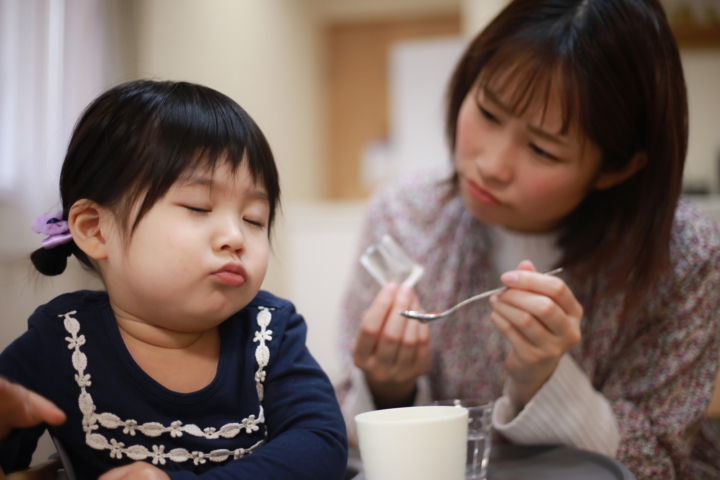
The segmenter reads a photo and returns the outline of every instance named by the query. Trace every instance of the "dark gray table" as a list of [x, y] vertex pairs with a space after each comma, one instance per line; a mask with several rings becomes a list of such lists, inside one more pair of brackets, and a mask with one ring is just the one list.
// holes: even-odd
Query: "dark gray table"
[[[600, 454], [562, 446], [537, 446], [493, 445], [488, 471], [488, 480], [523, 480], [527, 479], [540, 480], [580, 479], [585, 480], [636, 480], [631, 472], [618, 461]], [[365, 480], [357, 450], [351, 450], [348, 465], [348, 473], [345, 479], [360, 480]]]

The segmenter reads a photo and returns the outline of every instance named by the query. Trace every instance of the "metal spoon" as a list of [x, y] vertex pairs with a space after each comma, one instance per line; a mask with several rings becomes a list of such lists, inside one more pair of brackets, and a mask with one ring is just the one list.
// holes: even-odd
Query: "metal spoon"
[[[399, 314], [408, 318], [415, 319], [423, 323], [427, 323], [431, 321], [447, 317], [449, 316], [461, 307], [480, 299], [486, 298], [503, 291], [509, 287], [501, 287], [471, 297], [457, 304], [451, 308], [443, 312], [425, 313], [417, 311], [400, 311]], [[559, 268], [545, 273], [545, 275], [555, 275], [563, 271], [563, 268]]]

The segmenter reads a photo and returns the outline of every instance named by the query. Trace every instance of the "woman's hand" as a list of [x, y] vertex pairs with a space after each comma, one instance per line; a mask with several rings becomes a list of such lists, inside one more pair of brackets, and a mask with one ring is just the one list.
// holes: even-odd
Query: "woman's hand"
[[431, 364], [429, 350], [429, 326], [402, 316], [397, 312], [404, 310], [420, 310], [419, 301], [412, 288], [388, 284], [378, 294], [369, 308], [363, 314], [353, 353], [354, 362], [364, 373], [378, 408], [385, 408], [411, 405], [415, 390], [417, 377], [428, 372]]
[[135, 463], [115, 468], [102, 475], [98, 480], [132, 480], [136, 479], [143, 480], [171, 480], [168, 474], [156, 467], [148, 463], [140, 461], [133, 462]]
[[4, 378], [0, 377], [0, 440], [5, 438], [13, 429], [30, 427], [43, 422], [53, 425], [61, 425], [66, 419], [65, 414], [51, 402], [38, 394], [27, 389]]
[[489, 299], [495, 309], [490, 316], [493, 322], [508, 340], [512, 346], [505, 360], [506, 367], [523, 404], [527, 403], [550, 377], [555, 370], [561, 357], [581, 340], [580, 322], [583, 315], [583, 309], [565, 283], [557, 277], [544, 275], [536, 272], [531, 262], [523, 260], [516, 271], [508, 272], [502, 275], [501, 280], [509, 289]]

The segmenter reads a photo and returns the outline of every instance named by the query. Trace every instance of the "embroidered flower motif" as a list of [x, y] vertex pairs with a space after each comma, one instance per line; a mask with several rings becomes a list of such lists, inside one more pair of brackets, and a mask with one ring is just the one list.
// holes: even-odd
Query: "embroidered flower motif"
[[65, 340], [69, 342], [68, 346], [69, 347], [67, 348], [72, 350], [85, 344], [86, 342], [84, 335], [81, 335], [77, 337], [66, 337]]
[[201, 464], [205, 464], [206, 462], [203, 452], [197, 451], [193, 451], [191, 454], [191, 460], [192, 458], [194, 464], [196, 465]]
[[257, 422], [254, 415], [250, 415], [249, 417], [243, 420], [241, 424], [241, 428], [245, 428], [246, 432], [246, 433], [250, 434], [254, 431], [258, 431], [259, 427], [257, 426]]
[[245, 449], [241, 448], [237, 448], [233, 453], [234, 459], [236, 460], [243, 457], [244, 456], [246, 452]]
[[137, 427], [137, 421], [131, 419], [126, 421], [123, 429], [123, 433], [126, 434], [130, 434], [131, 436], [135, 436], [135, 430]]
[[253, 341], [254, 342], [259, 342], [268, 341], [268, 342], [272, 340], [272, 330], [264, 330], [265, 329], [255, 333]]
[[166, 461], [164, 457], [164, 445], [156, 446], [158, 445], [153, 445], [153, 451], [149, 454], [152, 458], [152, 463], [156, 466], [159, 462], [162, 466], [166, 464]]
[[258, 382], [264, 382], [266, 378], [266, 372], [264, 371], [257, 371], [255, 375], [255, 381]]
[[183, 433], [182, 432], [182, 422], [180, 421], [174, 421], [171, 423], [170, 430], [170, 435], [174, 438], [181, 437]]
[[76, 373], [75, 378], [75, 379], [78, 385], [82, 388], [91, 386], [90, 375], [88, 374], [81, 375]]
[[216, 429], [212, 427], [208, 427], [203, 430], [205, 434], [209, 437], [212, 437], [216, 430]]
[[111, 439], [110, 442], [110, 457], [113, 458], [121, 459], [122, 457], [122, 450], [125, 444], [121, 442], [117, 442], [115, 439]]

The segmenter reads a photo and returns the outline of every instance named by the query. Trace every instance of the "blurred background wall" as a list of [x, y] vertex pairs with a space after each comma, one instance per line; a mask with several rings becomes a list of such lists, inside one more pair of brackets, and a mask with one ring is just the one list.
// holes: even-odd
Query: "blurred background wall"
[[[378, 184], [419, 166], [447, 165], [448, 157], [442, 138], [442, 94], [449, 72], [468, 39], [485, 25], [504, 4], [506, 0], [0, 0], [0, 235], [0, 349], [25, 330], [25, 321], [34, 308], [62, 292], [103, 286], [80, 269], [73, 260], [67, 273], [53, 279], [36, 279], [27, 257], [41, 242], [28, 228], [34, 216], [58, 209], [57, 177], [72, 126], [85, 105], [108, 87], [137, 78], [184, 80], [208, 85], [232, 97], [250, 113], [267, 136], [275, 154], [281, 176], [283, 204], [265, 288], [294, 301], [309, 323], [309, 347], [333, 380], [339, 376], [334, 344], [337, 333], [336, 317], [343, 286], [357, 260], [359, 223], [365, 199]], [[715, 195], [720, 189], [720, 0], [666, 0], [665, 5], [677, 33], [688, 85], [690, 108], [690, 145], [685, 176], [687, 191], [709, 193], [698, 200], [711, 214], [720, 211]], [[419, 152], [429, 152], [427, 161], [416, 157]]]

